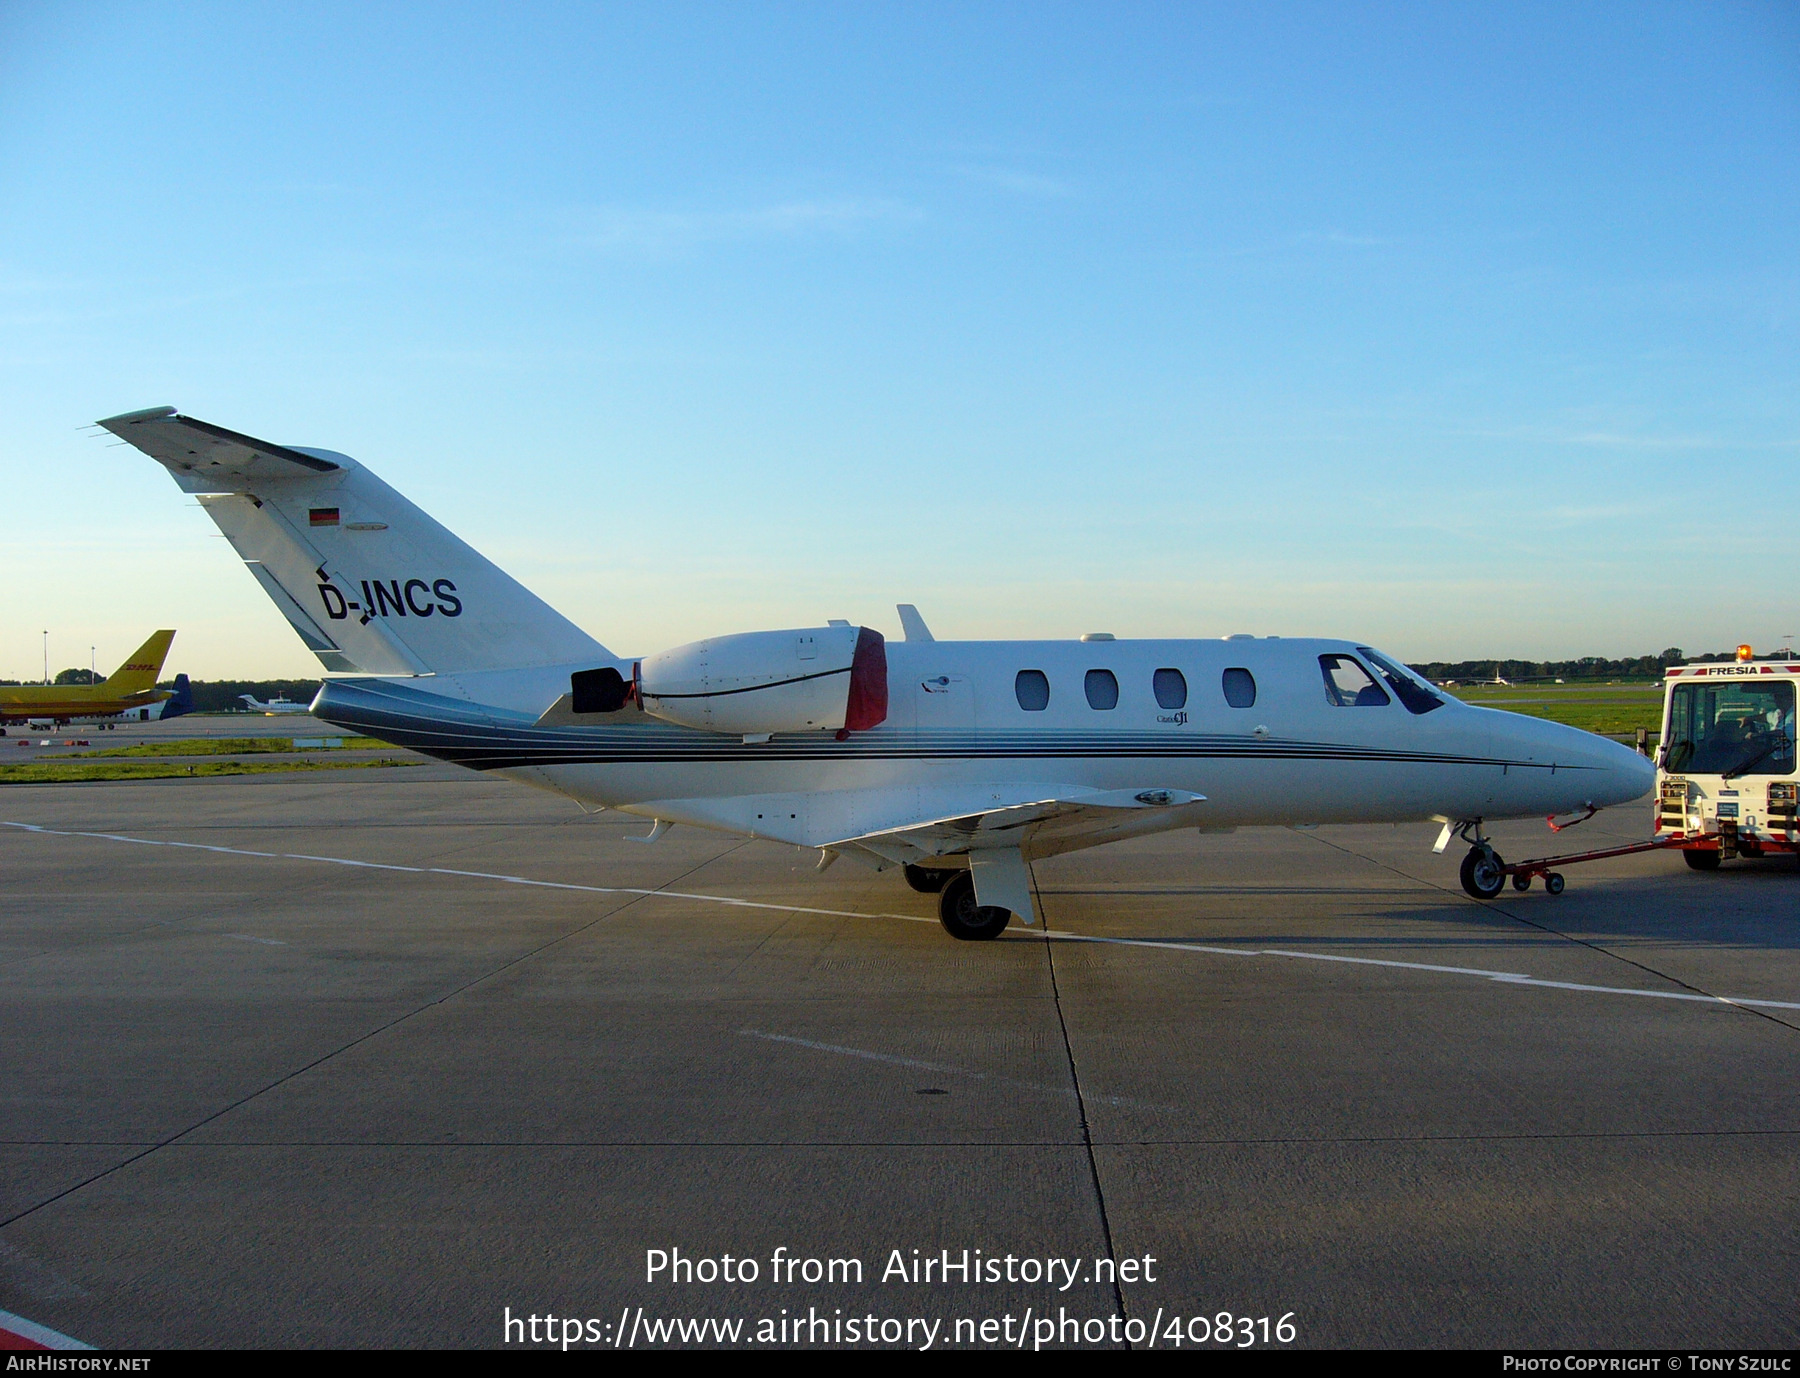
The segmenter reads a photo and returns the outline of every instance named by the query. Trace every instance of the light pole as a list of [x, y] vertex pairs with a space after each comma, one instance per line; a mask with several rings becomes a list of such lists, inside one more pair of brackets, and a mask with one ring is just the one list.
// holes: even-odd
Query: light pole
[[50, 678], [48, 672], [48, 665], [47, 642], [48, 634], [47, 629], [43, 631], [44, 643], [44, 685], [50, 685]]

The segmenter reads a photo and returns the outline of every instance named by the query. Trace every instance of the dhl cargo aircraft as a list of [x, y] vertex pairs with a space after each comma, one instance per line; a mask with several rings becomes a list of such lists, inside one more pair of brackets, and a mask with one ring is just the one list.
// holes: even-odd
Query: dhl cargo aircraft
[[1462, 874], [1472, 893], [1494, 894], [1497, 863], [1481, 821], [1552, 814], [1636, 800], [1651, 787], [1653, 764], [1626, 747], [1560, 724], [1460, 704], [1374, 648], [1354, 641], [1236, 637], [1213, 640], [936, 641], [911, 605], [901, 606], [902, 643], [842, 620], [808, 628], [713, 637], [639, 659], [611, 653], [347, 455], [271, 444], [163, 408], [117, 416], [99, 424], [157, 460], [207, 511], [329, 675], [310, 708], [315, 717], [468, 767], [653, 820], [649, 841], [678, 823], [819, 849], [821, 869], [842, 855], [902, 873], [915, 889], [938, 893], [941, 923], [956, 938], [995, 938], [1015, 915], [1033, 922], [1031, 860], [1172, 828], [1220, 832], [1242, 826], [1433, 820], [1471, 843]]
[[191, 691], [185, 675], [179, 676], [173, 691], [155, 687], [175, 631], [159, 630], [103, 682], [89, 685], [40, 685], [0, 686], [0, 723], [66, 723], [128, 716], [142, 719], [175, 717], [192, 709]]

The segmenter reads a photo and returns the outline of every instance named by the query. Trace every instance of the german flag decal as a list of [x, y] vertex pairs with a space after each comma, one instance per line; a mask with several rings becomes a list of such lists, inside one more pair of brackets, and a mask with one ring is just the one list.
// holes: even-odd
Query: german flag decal
[[313, 527], [330, 526], [338, 526], [340, 518], [339, 508], [335, 507], [315, 508], [309, 509], [309, 525]]

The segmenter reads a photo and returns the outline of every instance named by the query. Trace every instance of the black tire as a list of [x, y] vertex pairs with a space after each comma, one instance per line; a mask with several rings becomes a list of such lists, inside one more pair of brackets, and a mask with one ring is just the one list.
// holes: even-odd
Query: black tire
[[1529, 890], [1532, 882], [1532, 875], [1528, 872], [1522, 872], [1512, 875], [1512, 886], [1516, 891], [1524, 892]]
[[997, 938], [1009, 925], [1012, 916], [1009, 910], [990, 906], [981, 906], [977, 903], [972, 876], [967, 872], [956, 872], [940, 892], [939, 909], [940, 924], [952, 937], [966, 941], [982, 941]]
[[1472, 847], [1461, 865], [1461, 881], [1466, 893], [1477, 899], [1490, 900], [1499, 895], [1506, 881], [1502, 868], [1504, 864], [1499, 855], [1490, 849]]
[[922, 867], [912, 864], [906, 864], [903, 868], [903, 875], [908, 886], [916, 892], [924, 894], [940, 894], [947, 883], [957, 872], [952, 869], [939, 869]]
[[1563, 876], [1557, 873], [1550, 873], [1545, 876], [1544, 885], [1547, 892], [1552, 896], [1561, 894], [1565, 887], [1565, 880]]
[[1713, 850], [1696, 850], [1683, 850], [1684, 861], [1692, 870], [1710, 872], [1718, 870], [1721, 864], [1720, 852]]

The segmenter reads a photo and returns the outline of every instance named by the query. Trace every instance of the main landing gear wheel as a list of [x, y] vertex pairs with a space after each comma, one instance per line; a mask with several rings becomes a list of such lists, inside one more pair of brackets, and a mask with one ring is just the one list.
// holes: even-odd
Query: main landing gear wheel
[[1492, 899], [1499, 895], [1505, 883], [1502, 858], [1490, 848], [1475, 845], [1466, 856], [1461, 867], [1461, 882], [1466, 892], [1472, 897], [1485, 900]]
[[1697, 871], [1709, 872], [1718, 870], [1721, 864], [1721, 857], [1718, 851], [1704, 850], [1683, 850], [1683, 857], [1689, 867]]
[[958, 872], [953, 869], [924, 868], [910, 863], [903, 866], [904, 879], [911, 889], [919, 893], [932, 894], [941, 893], [948, 882]]
[[951, 936], [960, 940], [977, 941], [997, 938], [1007, 927], [1011, 918], [1011, 912], [1003, 908], [978, 905], [972, 877], [969, 872], [957, 872], [947, 882], [940, 893], [939, 910], [940, 923]]

